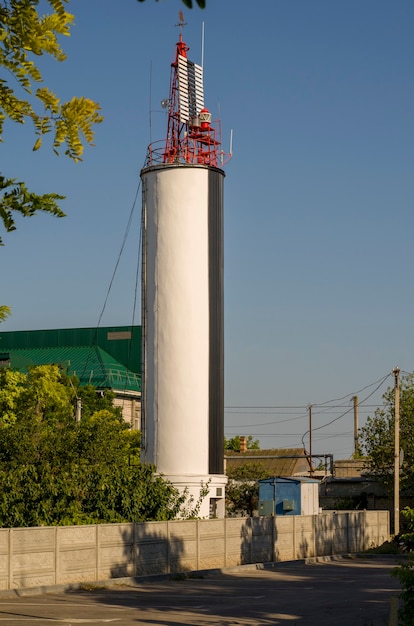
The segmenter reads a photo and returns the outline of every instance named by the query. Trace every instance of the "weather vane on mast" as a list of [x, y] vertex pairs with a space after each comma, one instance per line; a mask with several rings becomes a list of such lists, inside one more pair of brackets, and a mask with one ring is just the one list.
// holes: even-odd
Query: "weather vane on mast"
[[187, 25], [187, 24], [184, 20], [183, 12], [181, 10], [179, 13], [179, 21], [175, 26], [179, 27], [180, 29], [180, 35], [182, 36], [183, 27]]

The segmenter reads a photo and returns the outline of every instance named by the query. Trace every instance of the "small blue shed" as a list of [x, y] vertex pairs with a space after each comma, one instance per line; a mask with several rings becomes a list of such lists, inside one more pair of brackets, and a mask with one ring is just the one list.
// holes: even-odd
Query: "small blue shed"
[[259, 480], [259, 515], [313, 515], [319, 513], [319, 481], [304, 477], [276, 477]]

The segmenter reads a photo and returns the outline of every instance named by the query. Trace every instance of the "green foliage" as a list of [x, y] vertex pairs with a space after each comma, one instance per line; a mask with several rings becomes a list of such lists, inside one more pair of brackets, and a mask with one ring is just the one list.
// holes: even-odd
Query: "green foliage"
[[[1, 28], [0, 49], [0, 64], [13, 79], [12, 84], [17, 83], [29, 99], [21, 98], [5, 79], [0, 79], [0, 135], [2, 134], [4, 121], [8, 118], [21, 124], [28, 120], [32, 122], [36, 134], [38, 138], [34, 146], [35, 150], [39, 149], [43, 135], [54, 131], [53, 146], [56, 152], [62, 145], [66, 145], [66, 154], [75, 161], [81, 158], [83, 151], [82, 136], [87, 143], [92, 144], [94, 135], [93, 125], [102, 121], [99, 105], [83, 97], [73, 98], [68, 102], [61, 103], [58, 97], [47, 87], [34, 88], [36, 84], [42, 83], [42, 76], [32, 57], [49, 55], [59, 62], [64, 61], [66, 57], [59, 44], [58, 36], [70, 36], [70, 29], [74, 16], [65, 11], [65, 0], [47, 0], [53, 12], [46, 15], [38, 15], [37, 8], [41, 0], [11, 0], [0, 2], [0, 24]], [[41, 105], [41, 113], [36, 109], [36, 105]]]
[[[107, 410], [120, 417], [122, 416], [122, 411], [121, 407], [114, 407], [113, 403], [115, 395], [111, 390], [97, 391], [93, 385], [86, 385], [77, 388], [77, 397], [81, 398], [82, 406], [82, 419], [91, 418], [93, 414], [100, 411]], [[75, 387], [79, 384], [75, 380]]]
[[[8, 316], [11, 315], [11, 308], [5, 305], [1, 305], [0, 308], [0, 323], [6, 319], [7, 319]], [[0, 245], [1, 243], [1, 238], [0, 240]]]
[[[59, 44], [59, 36], [69, 36], [74, 16], [65, 11], [66, 0], [46, 0], [52, 11], [48, 14], [40, 15], [37, 10], [40, 0], [0, 0], [0, 66], [4, 71], [0, 83], [0, 142], [6, 120], [21, 124], [31, 122], [37, 138], [33, 147], [34, 152], [39, 149], [46, 134], [53, 133], [53, 149], [57, 155], [63, 146], [67, 156], [75, 161], [81, 160], [84, 148], [84, 142], [93, 145], [94, 132], [92, 128], [103, 120], [98, 104], [84, 97], [74, 98], [64, 103], [46, 86], [42, 85], [43, 79], [35, 59], [46, 54], [61, 63], [66, 58]], [[57, 203], [64, 197], [53, 193], [38, 195], [28, 191], [23, 182], [0, 177], [0, 217], [8, 233], [15, 229], [14, 211], [29, 217], [41, 210], [59, 217], [64, 215]]]
[[367, 495], [363, 493], [357, 495], [346, 497], [335, 501], [334, 508], [338, 510], [363, 510], [368, 508]]
[[[360, 430], [360, 442], [364, 453], [367, 458], [365, 462], [370, 473], [380, 478], [388, 492], [392, 494], [394, 481], [394, 388], [389, 388], [383, 396], [383, 407], [376, 410], [373, 417], [368, 417], [364, 427]], [[414, 493], [414, 374], [409, 374], [401, 378], [400, 397], [400, 444], [403, 451], [403, 461], [400, 473], [400, 480], [401, 490], [407, 494]]]
[[[414, 613], [414, 556], [410, 555], [407, 561], [401, 563], [391, 571], [391, 575], [398, 579], [403, 590], [399, 596], [403, 603], [398, 613], [400, 626], [412, 626]], [[406, 507], [401, 512], [406, 519], [408, 532], [401, 534], [401, 538], [408, 544], [414, 542], [414, 508]]]
[[183, 494], [183, 502], [180, 507], [180, 511], [179, 515], [181, 519], [198, 519], [199, 517], [200, 509], [204, 499], [208, 496], [210, 489], [210, 484], [211, 480], [210, 478], [205, 485], [201, 480], [200, 487], [200, 492], [196, 501], [194, 496], [188, 494], [188, 489], [185, 490]]
[[258, 480], [270, 477], [262, 462], [246, 462], [238, 467], [228, 468], [227, 473], [229, 480], [226, 490], [226, 509], [229, 516], [241, 515], [246, 516], [252, 516], [254, 511], [258, 509], [258, 505], [259, 487]]
[[246, 480], [248, 481], [264, 479], [272, 476], [261, 461], [247, 461], [242, 464], [238, 466], [234, 467], [228, 467], [226, 471], [228, 478], [238, 481], [242, 481]]
[[401, 512], [404, 517], [405, 517], [406, 521], [407, 532], [401, 534], [401, 539], [408, 544], [414, 545], [414, 509], [407, 506]]
[[370, 554], [399, 554], [400, 552], [399, 547], [397, 542], [393, 541], [386, 541], [379, 546], [369, 548], [366, 552]]
[[230, 479], [226, 488], [226, 512], [228, 517], [239, 516], [253, 516], [254, 512], [258, 509], [258, 503], [259, 487], [257, 481], [237, 481]]
[[[0, 175], [0, 217], [7, 233], [16, 230], [16, 225], [14, 215], [17, 213], [24, 217], [30, 217], [41, 211], [49, 213], [58, 217], [66, 216], [59, 207], [57, 202], [65, 197], [54, 193], [39, 195], [29, 191], [23, 182], [18, 182], [14, 179], [7, 179]], [[0, 245], [3, 245], [2, 239], [0, 237]]]
[[[232, 438], [228, 438], [224, 437], [224, 450], [232, 450], [238, 452], [240, 451], [240, 436], [236, 436]], [[247, 449], [260, 449], [260, 445], [259, 440], [254, 440], [252, 435], [247, 436]]]
[[17, 412], [21, 394], [24, 390], [24, 385], [26, 382], [26, 378], [24, 374], [6, 368], [4, 369], [0, 369], [0, 413], [1, 425], [4, 427], [14, 424], [17, 418]]
[[[234, 467], [228, 467], [226, 471], [229, 480], [226, 490], [226, 511], [228, 516], [251, 516], [258, 507], [258, 480], [264, 478], [268, 477], [265, 467], [261, 461], [245, 461], [241, 465]], [[235, 437], [224, 440], [224, 449], [239, 452], [240, 448], [240, 436]], [[247, 438], [247, 449], [260, 449], [258, 440], [254, 440], [250, 434]]]
[[399, 596], [403, 603], [402, 607], [398, 610], [399, 622], [399, 626], [413, 626], [414, 606], [414, 556], [410, 555], [407, 561], [403, 562], [398, 566], [392, 570], [391, 575], [398, 579], [403, 590]]
[[76, 381], [71, 380], [56, 366], [39, 366], [31, 369], [28, 375], [8, 369], [0, 370], [0, 526], [5, 527], [159, 520], [173, 519], [179, 515], [185, 500], [172, 485], [156, 475], [154, 466], [131, 463], [131, 457], [138, 459], [139, 434], [131, 431], [120, 415], [119, 409], [112, 406], [112, 394], [97, 395], [91, 387], [79, 390], [83, 405], [83, 417], [78, 425], [75, 420], [76, 395]]

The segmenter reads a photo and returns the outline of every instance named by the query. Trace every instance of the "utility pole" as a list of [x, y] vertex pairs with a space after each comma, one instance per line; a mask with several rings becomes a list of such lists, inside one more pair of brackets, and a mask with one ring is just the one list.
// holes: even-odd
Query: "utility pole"
[[76, 423], [79, 423], [81, 420], [82, 405], [82, 401], [80, 397], [77, 397], [76, 412]]
[[309, 408], [309, 445], [310, 465], [310, 476], [311, 478], [313, 474], [312, 455], [312, 405], [309, 405], [308, 410]]
[[358, 437], [358, 430], [359, 432], [358, 423], [358, 396], [353, 396], [354, 416], [354, 457], [357, 458], [360, 456], [359, 442]]
[[395, 383], [394, 384], [394, 429], [395, 433], [394, 444], [394, 519], [394, 535], [398, 535], [399, 531], [400, 513], [399, 509], [400, 505], [400, 496], [399, 492], [400, 488], [400, 441], [399, 443], [400, 435], [400, 379], [399, 381], [400, 370], [397, 366], [393, 370]]

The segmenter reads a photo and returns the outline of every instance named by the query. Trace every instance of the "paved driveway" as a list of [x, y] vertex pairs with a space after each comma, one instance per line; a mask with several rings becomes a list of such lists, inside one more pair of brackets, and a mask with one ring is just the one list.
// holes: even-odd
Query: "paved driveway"
[[48, 626], [55, 624], [77, 625], [110, 624], [117, 626], [146, 626], [187, 625], [254, 626], [284, 624], [303, 626], [389, 626], [390, 598], [399, 594], [398, 581], [389, 575], [396, 562], [388, 558], [362, 559], [347, 559], [306, 565], [302, 563], [280, 564], [271, 569], [256, 570], [251, 568], [240, 568], [217, 575], [164, 582], [150, 582], [133, 586], [126, 585], [64, 593], [57, 593], [9, 598], [0, 597], [0, 622], [12, 626]]

